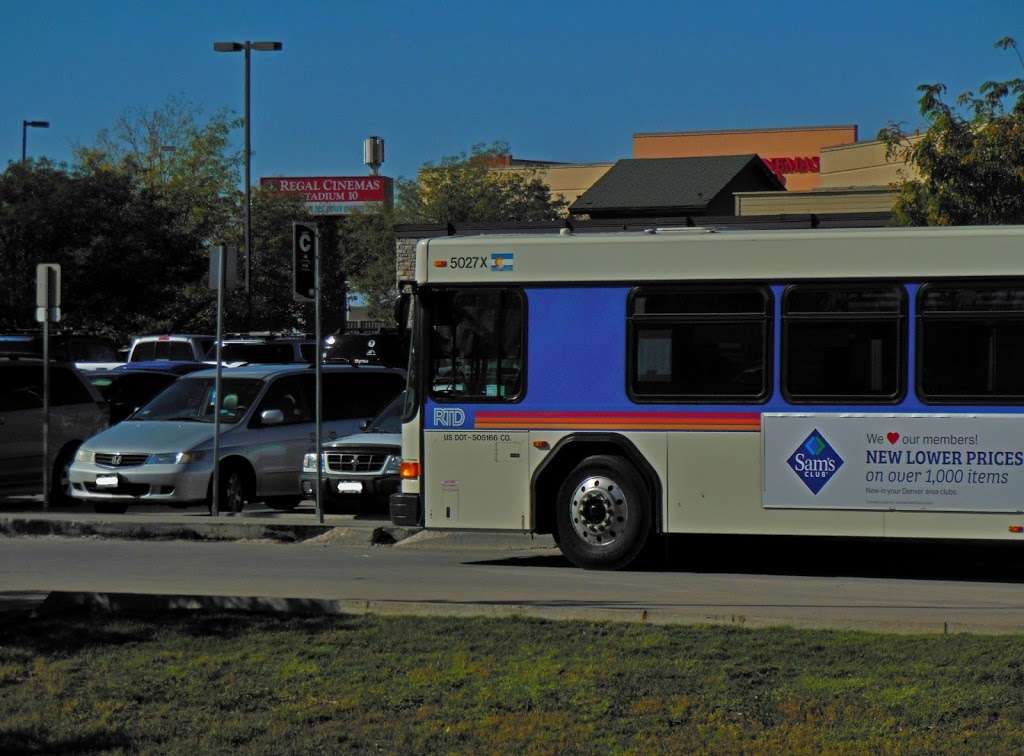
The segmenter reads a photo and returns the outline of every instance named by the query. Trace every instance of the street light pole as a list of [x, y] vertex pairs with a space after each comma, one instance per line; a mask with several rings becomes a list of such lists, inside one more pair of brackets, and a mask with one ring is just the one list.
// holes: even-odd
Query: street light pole
[[252, 310], [252, 289], [251, 282], [252, 260], [251, 211], [251, 100], [250, 91], [251, 69], [251, 51], [280, 51], [283, 47], [281, 42], [271, 41], [253, 42], [248, 40], [244, 42], [214, 42], [213, 47], [215, 52], [244, 52], [244, 176], [245, 184], [244, 237], [245, 256], [244, 261], [246, 303], [246, 327], [251, 330]]
[[27, 132], [28, 128], [49, 128], [49, 122], [36, 120], [31, 121], [27, 120], [23, 120], [22, 125], [22, 141], [21, 162], [25, 164], [27, 157]]
[[250, 94], [251, 68], [251, 43], [246, 40], [244, 54], [244, 170], [245, 192], [244, 231], [244, 243], [246, 251], [245, 260], [246, 325], [246, 331], [252, 331], [252, 295], [251, 274], [252, 264], [251, 207], [251, 98]]

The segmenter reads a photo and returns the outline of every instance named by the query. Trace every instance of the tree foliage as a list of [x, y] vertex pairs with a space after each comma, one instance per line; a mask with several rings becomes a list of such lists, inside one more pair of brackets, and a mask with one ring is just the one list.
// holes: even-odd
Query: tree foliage
[[396, 209], [399, 222], [410, 223], [492, 223], [554, 220], [560, 218], [565, 202], [552, 197], [549, 188], [536, 173], [527, 169], [495, 170], [503, 156], [509, 153], [508, 144], [496, 142], [489, 145], [477, 144], [466, 154], [446, 157], [436, 164], [428, 162], [421, 167], [416, 180], [397, 180], [398, 203]]
[[[945, 100], [946, 88], [944, 84], [924, 84], [918, 87], [920, 111], [928, 123], [927, 129], [920, 137], [906, 133], [900, 124], [889, 123], [878, 135], [887, 145], [888, 157], [902, 159], [915, 169], [920, 178], [906, 178], [897, 184], [897, 197], [894, 213], [898, 222], [909, 225], [948, 225], [1024, 223], [1024, 78], [1013, 78], [1003, 81], [986, 81], [974, 92], [963, 92], [952, 105]], [[1016, 42], [1009, 36], [996, 42], [996, 48], [1014, 51], [1024, 67]]]
[[113, 126], [98, 133], [94, 145], [78, 147], [75, 152], [76, 163], [85, 171], [114, 170], [128, 175], [142, 187], [156, 193], [164, 204], [174, 209], [182, 230], [201, 239], [220, 239], [238, 218], [241, 153], [232, 147], [231, 134], [242, 126], [242, 120], [221, 109], [205, 120], [201, 110], [190, 103], [172, 97], [156, 110], [130, 109], [118, 117]]
[[10, 165], [0, 177], [0, 278], [5, 284], [0, 307], [0, 329], [34, 328], [35, 264], [54, 261], [62, 266], [64, 327], [123, 338], [130, 333], [170, 330], [190, 319], [190, 293], [181, 290], [181, 282], [193, 282], [201, 277], [206, 262], [194, 238], [182, 231], [176, 211], [164, 204], [158, 194], [136, 184], [128, 174], [113, 170], [72, 170], [43, 161]]

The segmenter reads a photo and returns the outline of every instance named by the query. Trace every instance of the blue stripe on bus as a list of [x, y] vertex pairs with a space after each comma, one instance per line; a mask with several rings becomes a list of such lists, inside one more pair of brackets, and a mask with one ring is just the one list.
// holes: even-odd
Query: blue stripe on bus
[[[773, 390], [769, 401], [757, 404], [634, 403], [626, 393], [626, 356], [627, 300], [630, 286], [526, 288], [528, 317], [527, 388], [523, 400], [516, 403], [436, 403], [428, 399], [425, 429], [474, 428], [476, 410], [501, 410], [504, 415], [537, 411], [571, 412], [592, 410], [661, 413], [665, 411], [722, 413], [727, 412], [924, 413], [1024, 414], [1024, 406], [926, 405], [915, 394], [916, 295], [920, 284], [906, 284], [908, 295], [908, 390], [900, 403], [879, 405], [848, 404], [840, 405], [791, 404], [782, 398], [779, 352], [781, 336], [781, 301], [784, 285], [771, 285], [774, 298], [774, 328]], [[466, 414], [461, 425], [444, 424], [443, 413], [435, 423], [435, 408], [458, 408]]]

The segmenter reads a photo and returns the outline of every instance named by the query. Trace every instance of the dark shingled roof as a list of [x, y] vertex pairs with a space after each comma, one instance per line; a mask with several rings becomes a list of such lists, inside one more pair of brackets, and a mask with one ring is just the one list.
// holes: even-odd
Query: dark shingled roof
[[669, 158], [621, 159], [603, 176], [572, 204], [570, 212], [585, 213], [595, 210], [641, 210], [670, 209], [676, 211], [684, 209], [703, 209], [741, 173], [750, 169], [764, 176], [765, 190], [785, 188], [757, 155], [715, 156]]

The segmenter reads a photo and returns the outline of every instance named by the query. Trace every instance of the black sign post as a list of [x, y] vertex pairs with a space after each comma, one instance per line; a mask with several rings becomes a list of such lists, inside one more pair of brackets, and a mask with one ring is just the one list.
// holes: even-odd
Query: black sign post
[[312, 302], [315, 298], [316, 280], [315, 259], [318, 243], [318, 229], [316, 224], [293, 222], [293, 297], [295, 301], [304, 302]]
[[36, 318], [42, 325], [43, 349], [43, 435], [43, 457], [42, 470], [44, 511], [49, 511], [51, 501], [50, 497], [51, 479], [49, 448], [50, 404], [49, 327], [50, 322], [59, 322], [61, 318], [61, 269], [59, 264], [37, 264], [37, 301]]
[[315, 495], [317, 521], [323, 524], [322, 489], [323, 472], [322, 467], [323, 456], [322, 449], [322, 387], [321, 278], [319, 236], [317, 224], [293, 222], [293, 299], [302, 302], [314, 301], [315, 351], [315, 419], [314, 448], [317, 476]]

